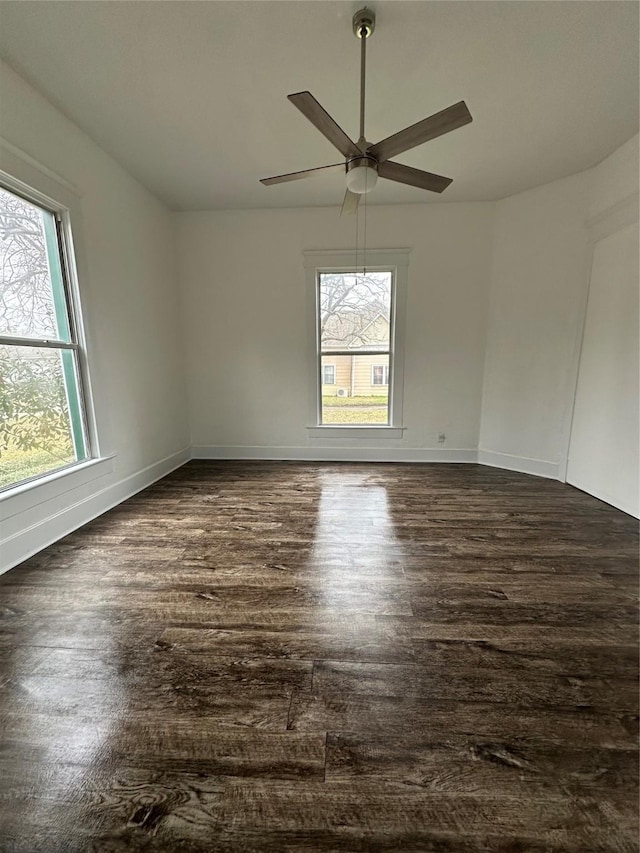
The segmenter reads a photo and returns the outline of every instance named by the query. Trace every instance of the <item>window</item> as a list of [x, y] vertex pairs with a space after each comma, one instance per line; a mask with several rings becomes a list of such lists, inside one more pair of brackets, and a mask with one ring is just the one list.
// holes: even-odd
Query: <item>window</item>
[[70, 256], [67, 246], [62, 214], [0, 185], [0, 490], [89, 459], [90, 452], [82, 387], [81, 352], [78, 334], [78, 321], [68, 275]]
[[388, 368], [391, 341], [393, 270], [352, 271], [354, 270], [319, 272], [317, 305], [319, 332], [319, 355], [323, 378], [329, 365], [328, 358], [338, 366], [340, 374], [339, 387], [332, 393], [322, 393], [321, 424], [389, 425], [389, 400], [387, 383], [373, 381], [374, 365], [382, 363]]
[[328, 385], [335, 385], [335, 364], [323, 364], [323, 376], [322, 380], [323, 384]]
[[309, 437], [313, 439], [403, 439], [402, 420], [404, 351], [404, 336], [409, 249], [367, 249], [366, 268], [356, 262], [355, 252], [346, 250], [339, 251], [309, 250], [304, 252], [307, 288], [309, 388]]
[[388, 386], [388, 364], [382, 365], [372, 365], [372, 373], [371, 384], [373, 385]]

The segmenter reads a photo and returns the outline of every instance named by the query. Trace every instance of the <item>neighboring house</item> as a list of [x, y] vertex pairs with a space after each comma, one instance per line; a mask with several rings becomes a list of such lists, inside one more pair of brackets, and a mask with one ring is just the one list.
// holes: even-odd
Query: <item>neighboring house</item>
[[[388, 395], [389, 337], [390, 323], [384, 312], [380, 311], [362, 326], [362, 318], [337, 314], [328, 318], [323, 329], [323, 346], [325, 353], [322, 358], [322, 392], [324, 396], [359, 396]], [[327, 348], [334, 348], [342, 353], [334, 355], [325, 352]], [[344, 350], [351, 350], [353, 355], [345, 355]]]

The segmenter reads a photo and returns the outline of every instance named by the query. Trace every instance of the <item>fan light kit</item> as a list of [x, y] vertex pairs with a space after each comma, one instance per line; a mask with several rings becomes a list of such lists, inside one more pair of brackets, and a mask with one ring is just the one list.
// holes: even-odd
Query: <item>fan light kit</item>
[[308, 91], [292, 94], [287, 97], [345, 158], [343, 162], [263, 179], [261, 183], [267, 186], [306, 178], [328, 170], [346, 173], [346, 190], [341, 213], [356, 213], [361, 195], [373, 190], [379, 177], [396, 182], [439, 193], [448, 187], [452, 179], [394, 162], [390, 158], [472, 122], [472, 116], [463, 100], [373, 145], [367, 142], [364, 134], [366, 63], [366, 43], [374, 32], [376, 21], [374, 12], [364, 7], [353, 16], [353, 32], [361, 41], [360, 120], [359, 140], [355, 144]]

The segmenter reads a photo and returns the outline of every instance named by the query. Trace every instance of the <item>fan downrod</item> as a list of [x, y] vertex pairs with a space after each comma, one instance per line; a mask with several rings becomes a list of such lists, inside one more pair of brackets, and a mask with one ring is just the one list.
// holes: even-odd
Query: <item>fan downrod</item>
[[370, 37], [375, 30], [375, 24], [376, 20], [375, 13], [370, 9], [363, 7], [354, 14], [352, 21], [353, 32], [356, 37], [362, 39], [366, 39]]

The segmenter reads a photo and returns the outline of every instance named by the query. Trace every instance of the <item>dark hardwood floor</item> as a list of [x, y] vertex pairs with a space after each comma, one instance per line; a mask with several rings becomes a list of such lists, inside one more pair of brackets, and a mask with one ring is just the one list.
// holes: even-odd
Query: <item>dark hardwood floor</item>
[[636, 520], [564, 484], [479, 466], [193, 462], [0, 578], [1, 744], [0, 850], [27, 853], [74, 853], [78, 851], [476, 851], [634, 851], [638, 850], [637, 655], [638, 527]]

